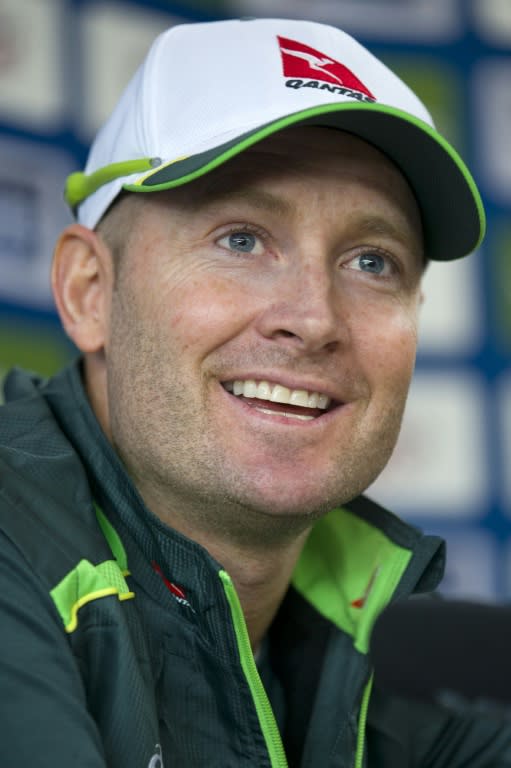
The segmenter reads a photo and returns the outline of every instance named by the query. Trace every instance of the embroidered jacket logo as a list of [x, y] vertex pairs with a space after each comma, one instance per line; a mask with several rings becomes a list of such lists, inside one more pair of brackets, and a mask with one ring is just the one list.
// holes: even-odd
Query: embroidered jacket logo
[[163, 582], [175, 600], [181, 604], [195, 612], [188, 600], [186, 595], [182, 588], [169, 580], [164, 574], [160, 566], [156, 561], [152, 561], [153, 570], [160, 576]]
[[283, 74], [288, 79], [285, 86], [294, 88], [309, 87], [314, 87], [348, 96], [360, 101], [375, 101], [375, 97], [350, 69], [338, 61], [311, 47], [297, 41], [278, 36], [279, 43], [283, 66]]

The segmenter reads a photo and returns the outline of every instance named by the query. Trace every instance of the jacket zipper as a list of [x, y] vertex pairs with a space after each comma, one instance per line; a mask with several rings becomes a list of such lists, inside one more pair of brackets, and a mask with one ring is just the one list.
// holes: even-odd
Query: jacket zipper
[[363, 764], [365, 740], [365, 736], [367, 716], [373, 680], [373, 676], [372, 674], [366, 685], [363, 693], [359, 716], [356, 752], [355, 757], [354, 768], [362, 768]]
[[272, 768], [287, 768], [287, 761], [279, 730], [269, 701], [256, 666], [252, 651], [245, 621], [237, 593], [230, 577], [226, 571], [220, 570], [219, 574], [230, 607], [241, 664], [244, 674], [250, 689], [270, 759]]

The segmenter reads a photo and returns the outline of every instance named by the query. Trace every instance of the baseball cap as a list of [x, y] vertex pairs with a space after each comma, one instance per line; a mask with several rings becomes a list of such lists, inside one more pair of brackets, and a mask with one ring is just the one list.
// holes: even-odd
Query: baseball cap
[[173, 188], [199, 178], [264, 138], [293, 125], [327, 126], [350, 132], [380, 149], [398, 166], [414, 192], [422, 215], [427, 257], [438, 260], [451, 260], [468, 254], [480, 244], [485, 232], [485, 216], [480, 194], [468, 168], [452, 145], [437, 131], [428, 110], [407, 85], [355, 39], [336, 27], [304, 20], [270, 19], [220, 21], [177, 25], [159, 35], [92, 144], [84, 172], [73, 173], [67, 180], [65, 195], [79, 222], [93, 229], [122, 190], [143, 194]]

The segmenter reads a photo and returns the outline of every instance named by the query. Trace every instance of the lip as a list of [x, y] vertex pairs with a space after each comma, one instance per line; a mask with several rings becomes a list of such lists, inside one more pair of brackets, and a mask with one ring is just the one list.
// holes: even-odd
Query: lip
[[281, 414], [277, 411], [271, 413], [267, 413], [252, 405], [250, 405], [243, 399], [230, 393], [222, 387], [222, 391], [229, 400], [230, 405], [235, 408], [239, 408], [245, 419], [249, 419], [260, 424], [265, 422], [269, 425], [277, 427], [282, 426], [288, 428], [296, 428], [309, 430], [321, 428], [325, 427], [329, 424], [343, 411], [348, 407], [348, 404], [336, 402], [330, 409], [309, 420], [302, 420], [290, 418]]
[[[275, 378], [259, 374], [255, 375], [245, 374], [241, 376], [237, 374], [231, 378], [226, 378], [219, 382], [223, 393], [229, 400], [230, 405], [235, 408], [239, 408], [244, 419], [251, 419], [253, 423], [266, 424], [277, 427], [296, 428], [311, 430], [325, 427], [329, 424], [343, 411], [348, 407], [349, 403], [327, 394], [332, 391], [324, 388], [316, 383], [293, 382], [289, 379], [284, 379], [280, 377]], [[323, 411], [318, 415], [308, 420], [293, 419], [283, 415], [277, 411], [270, 413], [266, 413], [238, 396], [234, 395], [224, 388], [224, 383], [236, 380], [254, 379], [256, 381], [270, 381], [275, 384], [280, 384], [291, 389], [305, 389], [311, 391], [318, 391], [327, 395], [331, 398], [331, 404], [328, 410]]]

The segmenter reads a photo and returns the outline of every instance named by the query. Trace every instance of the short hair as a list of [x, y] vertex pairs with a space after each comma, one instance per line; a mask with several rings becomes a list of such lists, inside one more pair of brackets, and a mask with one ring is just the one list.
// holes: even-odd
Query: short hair
[[116, 279], [119, 273], [125, 246], [137, 217], [135, 211], [141, 201], [137, 199], [142, 196], [123, 191], [114, 200], [98, 223], [95, 229], [111, 252], [114, 269], [114, 275]]

